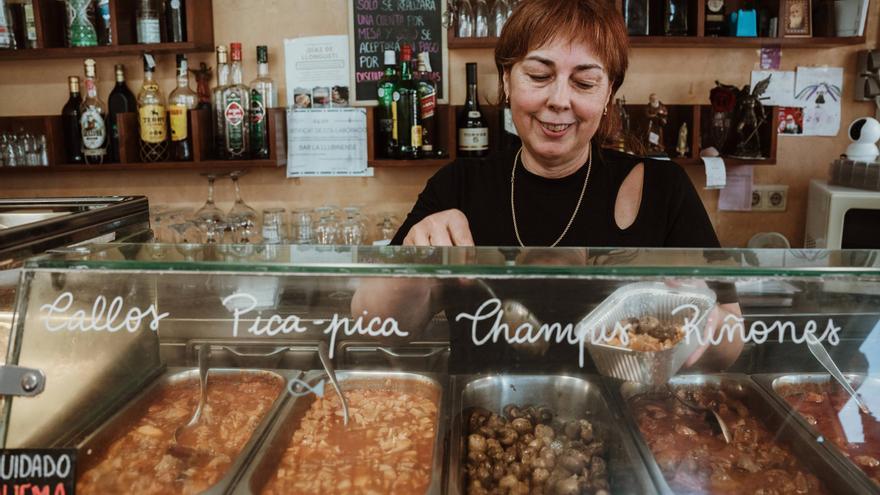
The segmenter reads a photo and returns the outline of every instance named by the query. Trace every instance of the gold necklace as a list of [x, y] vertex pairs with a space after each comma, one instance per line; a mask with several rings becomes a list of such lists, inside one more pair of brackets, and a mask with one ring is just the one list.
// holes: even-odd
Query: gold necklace
[[[592, 159], [592, 150], [590, 149], [587, 172], [580, 196], [573, 212], [564, 230], [554, 243], [549, 247], [556, 247], [569, 231], [578, 212], [585, 194], [591, 171]], [[525, 247], [520, 235], [517, 224], [514, 199], [514, 189], [516, 165], [519, 161], [522, 150], [522, 146], [516, 154], [512, 170], [511, 179], [511, 194], [510, 196], [513, 225], [517, 241], [521, 247]]]

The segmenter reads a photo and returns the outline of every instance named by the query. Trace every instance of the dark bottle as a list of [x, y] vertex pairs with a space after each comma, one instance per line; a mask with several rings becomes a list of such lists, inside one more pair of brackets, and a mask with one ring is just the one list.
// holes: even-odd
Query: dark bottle
[[33, 0], [23, 0], [11, 1], [7, 1], [12, 28], [16, 43], [18, 49], [27, 48], [37, 48], [37, 39]]
[[395, 124], [393, 131], [393, 137], [397, 143], [397, 157], [403, 159], [419, 159], [422, 138], [421, 111], [419, 97], [418, 84], [413, 78], [413, 70], [412, 49], [410, 45], [404, 44], [401, 49], [401, 63], [400, 82], [393, 95], [392, 112]]
[[186, 29], [185, 6], [184, 0], [166, 0], [164, 9], [165, 15], [166, 42], [173, 42], [177, 43], [186, 41]]
[[664, 15], [664, 31], [667, 36], [688, 36], [688, 0], [665, 0], [666, 5]]
[[724, 36], [726, 32], [725, 7], [724, 0], [707, 0], [706, 5], [705, 32], [705, 36]]
[[378, 116], [377, 129], [378, 139], [377, 148], [381, 156], [389, 159], [397, 155], [397, 145], [394, 136], [393, 96], [398, 82], [398, 78], [396, 66], [396, 55], [394, 50], [384, 50], [384, 74], [377, 84]]
[[464, 157], [478, 157], [487, 156], [489, 147], [488, 128], [479, 106], [477, 87], [477, 63], [466, 63], [467, 77], [467, 94], [464, 108], [457, 120], [458, 136], [458, 155]]
[[64, 137], [65, 159], [66, 163], [74, 163], [79, 164], [84, 163], [84, 157], [82, 151], [82, 140], [80, 128], [81, 107], [82, 101], [80, 90], [80, 79], [76, 76], [69, 76], [68, 80], [70, 95], [68, 100], [62, 110], [62, 125]]
[[420, 104], [420, 115], [422, 123], [422, 138], [421, 149], [423, 158], [434, 153], [434, 142], [436, 138], [436, 121], [435, 117], [437, 94], [437, 86], [430, 63], [430, 57], [428, 52], [421, 52], [418, 57], [418, 68], [416, 80], [418, 81]]
[[126, 84], [125, 79], [124, 65], [118, 64], [115, 67], [116, 84], [108, 97], [108, 125], [110, 129], [110, 139], [108, 152], [111, 162], [120, 162], [119, 132], [117, 117], [120, 113], [137, 112], [137, 102], [135, 97]]
[[96, 6], [95, 18], [95, 23], [99, 45], [111, 45], [112, 43], [111, 21], [110, 8], [110, 0], [98, 0]]
[[645, 36], [649, 35], [649, 17], [650, 9], [648, 0], [624, 0], [624, 18], [629, 36]]

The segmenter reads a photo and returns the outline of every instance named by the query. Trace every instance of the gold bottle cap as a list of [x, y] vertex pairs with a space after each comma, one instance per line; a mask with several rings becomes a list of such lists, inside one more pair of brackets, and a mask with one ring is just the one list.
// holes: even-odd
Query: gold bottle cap
[[78, 76], [69, 76], [68, 79], [68, 83], [70, 92], [74, 93], [78, 93], [79, 92], [80, 80]]
[[115, 71], [116, 81], [119, 82], [124, 82], [125, 80], [125, 69], [124, 65], [120, 64], [116, 64], [114, 67]]
[[221, 45], [222, 46], [217, 46], [216, 50], [217, 54], [217, 64], [228, 64], [228, 53], [226, 47]]
[[86, 59], [84, 62], [85, 69], [85, 73], [86, 77], [95, 77], [96, 71], [95, 72], [96, 63], [94, 59]]

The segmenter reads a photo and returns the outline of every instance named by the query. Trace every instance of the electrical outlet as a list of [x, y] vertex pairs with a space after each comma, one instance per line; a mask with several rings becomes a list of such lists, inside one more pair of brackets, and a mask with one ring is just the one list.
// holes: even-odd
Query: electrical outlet
[[752, 199], [752, 211], [778, 211], [776, 212], [786, 211], [787, 207], [787, 201], [788, 185], [766, 185], [762, 184], [753, 186]]

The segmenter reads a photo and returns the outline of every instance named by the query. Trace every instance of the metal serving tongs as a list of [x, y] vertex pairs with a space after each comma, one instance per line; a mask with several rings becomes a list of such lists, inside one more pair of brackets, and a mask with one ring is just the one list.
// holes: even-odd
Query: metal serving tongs
[[329, 357], [328, 347], [326, 342], [322, 341], [318, 345], [318, 354], [322, 365], [338, 395], [342, 405], [344, 425], [348, 427], [349, 419], [349, 412], [348, 403], [336, 376], [335, 370]]
[[861, 397], [852, 387], [831, 357], [823, 345], [817, 340], [808, 337], [806, 341], [808, 349], [819, 362], [856, 402], [860, 410], [866, 414], [871, 414], [867, 405]]
[[688, 400], [681, 396], [680, 397], [668, 382], [665, 386], [671, 395], [682, 404], [692, 410], [705, 413], [708, 411], [717, 423], [724, 439], [727, 444], [730, 444], [732, 440], [732, 436], [727, 425], [720, 415], [714, 409], [702, 406], [695, 402]]
[[207, 377], [209, 361], [210, 344], [206, 343], [199, 344], [197, 357], [199, 370], [199, 381], [200, 393], [198, 405], [188, 423], [177, 428], [174, 433], [174, 439], [176, 446], [184, 451], [193, 450], [189, 447], [182, 445], [180, 441], [181, 437], [186, 430], [193, 428], [197, 425], [202, 415], [202, 412], [206, 403], [207, 395]]

